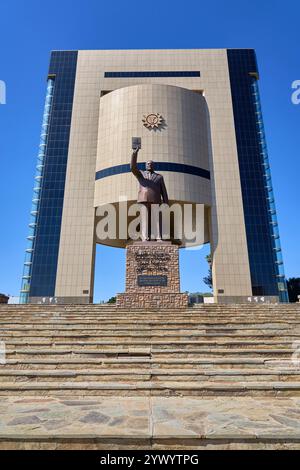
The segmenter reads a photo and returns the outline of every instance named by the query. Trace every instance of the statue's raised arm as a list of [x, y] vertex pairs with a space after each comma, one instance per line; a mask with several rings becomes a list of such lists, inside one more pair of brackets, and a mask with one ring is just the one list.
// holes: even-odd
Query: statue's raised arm
[[139, 148], [138, 146], [132, 153], [130, 167], [131, 171], [138, 180], [139, 184], [137, 203], [156, 204], [161, 204], [161, 202], [168, 204], [168, 196], [166, 188], [164, 182], [163, 176], [155, 172], [154, 169], [155, 163], [151, 160], [147, 160], [145, 166], [145, 170], [139, 170], [137, 163], [137, 159]]
[[133, 152], [132, 154], [130, 168], [132, 173], [138, 178], [142, 177], [141, 176], [141, 173], [137, 166], [137, 159], [139, 148], [138, 146]]

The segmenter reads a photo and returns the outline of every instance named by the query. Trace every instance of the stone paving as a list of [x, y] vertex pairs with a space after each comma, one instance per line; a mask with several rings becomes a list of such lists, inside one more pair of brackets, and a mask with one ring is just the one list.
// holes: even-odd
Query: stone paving
[[276, 398], [230, 397], [196, 398], [182, 397], [111, 397], [98, 399], [42, 398], [33, 397], [19, 398], [1, 397], [0, 402], [0, 449], [11, 448], [11, 441], [25, 443], [35, 438], [40, 442], [49, 439], [53, 441], [79, 439], [82, 443], [97, 439], [104, 443], [109, 439], [119, 439], [118, 448], [122, 448], [122, 439], [135, 441], [137, 449], [139, 440], [147, 442], [149, 447], [156, 443], [158, 447], [160, 442], [171, 440], [176, 446], [187, 439], [192, 447], [200, 447], [202, 441], [219, 442], [220, 445], [236, 441], [240, 443], [248, 442], [249, 446], [252, 442], [272, 442], [274, 446], [282, 441], [287, 448], [290, 441], [295, 448], [300, 448], [300, 398], [290, 397]]

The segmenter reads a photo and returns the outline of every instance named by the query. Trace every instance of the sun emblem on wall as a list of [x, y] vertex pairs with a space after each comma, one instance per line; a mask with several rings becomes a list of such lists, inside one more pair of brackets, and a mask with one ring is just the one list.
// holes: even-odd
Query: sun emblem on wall
[[163, 117], [158, 113], [150, 113], [152, 114], [144, 115], [142, 120], [145, 127], [146, 127], [149, 129], [159, 128], [162, 125], [163, 121]]

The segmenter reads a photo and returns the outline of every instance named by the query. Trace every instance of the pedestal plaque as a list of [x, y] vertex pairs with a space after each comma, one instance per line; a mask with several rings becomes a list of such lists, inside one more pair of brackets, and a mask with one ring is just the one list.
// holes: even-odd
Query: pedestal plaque
[[167, 276], [163, 275], [138, 275], [138, 285], [139, 287], [146, 286], [167, 286], [168, 279]]
[[148, 242], [135, 242], [127, 247], [126, 260], [126, 292], [117, 295], [117, 307], [136, 308], [182, 308], [188, 306], [188, 295], [180, 293], [179, 264], [178, 247], [169, 242], [146, 241]]

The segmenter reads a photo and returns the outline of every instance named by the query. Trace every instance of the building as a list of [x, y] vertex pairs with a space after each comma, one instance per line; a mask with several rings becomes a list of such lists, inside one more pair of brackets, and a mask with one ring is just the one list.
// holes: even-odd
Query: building
[[[212, 49], [208, 50], [121, 50], [53, 51], [51, 55], [31, 217], [21, 293], [21, 302], [92, 302], [96, 237], [95, 232], [95, 207], [108, 202], [118, 204], [118, 197], [125, 192], [131, 202], [136, 198], [136, 182], [128, 170], [132, 136], [142, 135], [141, 160], [153, 159], [164, 176], [171, 200], [205, 204], [206, 236], [211, 245], [214, 297], [217, 302], [272, 301], [287, 301], [287, 296], [273, 193], [259, 97], [257, 64], [254, 49]], [[151, 135], [141, 120], [153, 113], [162, 116], [166, 124], [162, 130]]]

